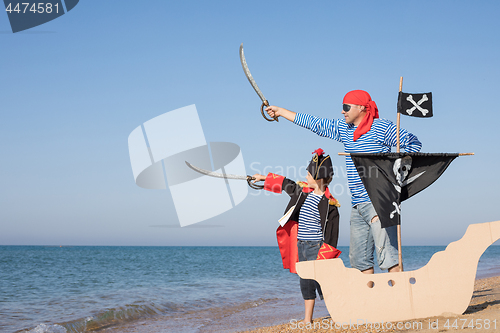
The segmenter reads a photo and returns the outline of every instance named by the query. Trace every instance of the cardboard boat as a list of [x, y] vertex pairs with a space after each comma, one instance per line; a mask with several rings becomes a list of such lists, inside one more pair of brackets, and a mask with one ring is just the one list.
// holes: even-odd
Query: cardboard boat
[[417, 270], [393, 273], [365, 274], [356, 269], [345, 267], [341, 259], [333, 259], [297, 262], [296, 268], [298, 275], [305, 279], [314, 279], [320, 284], [327, 308], [333, 321], [337, 323], [375, 323], [400, 321], [451, 314], [456, 315], [462, 314], [468, 308], [473, 292], [477, 266], [480, 257], [488, 247], [500, 238], [500, 221], [469, 225], [465, 234], [460, 240], [450, 243], [445, 250], [435, 253], [425, 266]]

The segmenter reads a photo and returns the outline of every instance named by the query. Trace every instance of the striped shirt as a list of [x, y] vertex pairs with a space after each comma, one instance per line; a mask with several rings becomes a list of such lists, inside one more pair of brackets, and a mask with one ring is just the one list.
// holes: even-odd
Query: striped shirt
[[319, 212], [318, 205], [322, 196], [310, 192], [300, 209], [299, 214], [298, 223], [299, 223], [297, 239], [302, 240], [323, 240], [323, 236], [320, 221], [320, 216]]
[[[305, 114], [297, 113], [295, 118], [294, 123], [308, 129], [321, 136], [336, 140], [344, 144], [346, 153], [382, 153], [391, 152], [391, 147], [397, 146], [397, 129], [395, 124], [388, 120], [378, 118], [374, 119], [370, 130], [355, 141], [353, 141], [353, 134], [357, 126], [350, 124], [346, 124], [345, 119], [329, 120]], [[348, 183], [351, 194], [351, 203], [353, 207], [359, 203], [370, 202], [369, 197], [350, 156], [346, 156], [346, 164]], [[416, 136], [403, 129], [400, 128], [400, 147], [405, 149], [406, 152], [416, 152], [420, 151], [422, 145]]]

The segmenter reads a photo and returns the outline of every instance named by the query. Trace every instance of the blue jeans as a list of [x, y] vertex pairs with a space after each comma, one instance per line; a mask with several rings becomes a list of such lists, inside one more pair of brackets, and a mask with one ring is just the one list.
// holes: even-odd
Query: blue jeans
[[[299, 261], [316, 260], [318, 253], [323, 241], [314, 241], [298, 240], [297, 242]], [[304, 279], [300, 278], [300, 286], [302, 294], [304, 300], [310, 300], [316, 298], [316, 291], [317, 289], [320, 299], [323, 299], [323, 295], [319, 284], [315, 280], [309, 279]]]
[[374, 267], [374, 249], [376, 250], [379, 268], [385, 270], [390, 268], [398, 264], [397, 226], [385, 228], [381, 228], [381, 224], [378, 218], [372, 223], [371, 221], [377, 214], [372, 204], [368, 202], [358, 204], [352, 208], [350, 224], [350, 244], [349, 255], [351, 267], [355, 268], [362, 271]]

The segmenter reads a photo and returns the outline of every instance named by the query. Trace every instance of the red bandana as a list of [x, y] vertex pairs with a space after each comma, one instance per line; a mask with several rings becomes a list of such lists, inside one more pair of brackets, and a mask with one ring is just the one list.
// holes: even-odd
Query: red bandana
[[377, 105], [371, 98], [371, 97], [366, 91], [360, 90], [355, 90], [347, 93], [343, 100], [343, 104], [351, 104], [365, 106], [366, 110], [366, 114], [356, 129], [354, 133], [353, 141], [355, 141], [364, 134], [370, 130], [374, 118], [379, 118]]

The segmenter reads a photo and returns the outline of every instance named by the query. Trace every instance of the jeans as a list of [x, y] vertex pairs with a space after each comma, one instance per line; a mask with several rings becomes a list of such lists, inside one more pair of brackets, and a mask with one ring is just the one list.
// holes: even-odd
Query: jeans
[[[316, 260], [318, 253], [323, 241], [314, 241], [298, 240], [297, 242], [299, 261]], [[319, 284], [315, 280], [309, 279], [304, 279], [300, 278], [300, 286], [302, 294], [304, 300], [310, 300], [316, 298], [316, 291], [317, 289], [320, 299], [323, 299], [323, 295]]]
[[351, 267], [363, 271], [374, 267], [374, 249], [376, 250], [379, 268], [385, 270], [390, 268], [398, 264], [397, 226], [385, 228], [381, 228], [381, 224], [378, 218], [372, 223], [371, 221], [377, 214], [371, 203], [360, 203], [353, 207], [351, 212], [350, 229], [350, 244], [349, 255]]

